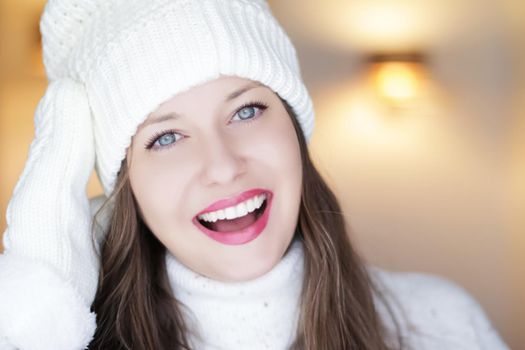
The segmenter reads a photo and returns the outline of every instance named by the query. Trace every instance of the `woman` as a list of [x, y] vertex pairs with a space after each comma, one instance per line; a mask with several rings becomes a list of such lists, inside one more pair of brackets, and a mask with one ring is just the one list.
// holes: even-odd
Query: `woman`
[[[307, 143], [313, 129], [312, 103], [301, 79], [294, 48], [263, 0], [49, 1], [41, 21], [46, 69], [51, 83], [36, 113], [36, 135], [26, 167], [10, 201], [4, 255], [0, 260], [0, 346], [9, 349], [195, 349], [454, 349], [506, 349], [477, 303], [457, 286], [435, 277], [413, 274], [392, 274], [365, 265], [351, 247], [337, 200], [319, 175], [308, 156]], [[105, 193], [93, 226], [85, 186], [94, 162]], [[95, 229], [93, 243], [89, 231]], [[38, 298], [33, 294], [38, 284]]]

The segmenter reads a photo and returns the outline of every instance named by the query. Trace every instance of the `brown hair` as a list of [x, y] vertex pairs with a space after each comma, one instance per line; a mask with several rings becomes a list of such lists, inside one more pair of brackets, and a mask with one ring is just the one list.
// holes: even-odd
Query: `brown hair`
[[[391, 336], [397, 336], [395, 349], [403, 348], [398, 325], [386, 300], [370, 278], [364, 262], [354, 250], [348, 237], [344, 219], [338, 201], [311, 161], [304, 136], [291, 108], [283, 101], [293, 123], [300, 145], [303, 173], [302, 195], [296, 233], [304, 243], [305, 273], [301, 298], [301, 313], [295, 341], [291, 349], [322, 350], [346, 350], [351, 349], [372, 350], [394, 349], [387, 344]], [[89, 349], [154, 349], [159, 350], [190, 349], [187, 335], [189, 331], [182, 315], [183, 305], [174, 298], [170, 288], [164, 259], [166, 250], [140, 218], [137, 205], [128, 178], [127, 163], [124, 159], [118, 176], [116, 189], [95, 216], [94, 223], [106, 204], [114, 199], [110, 224], [100, 247], [101, 268], [98, 289], [91, 309], [97, 314], [97, 330]], [[396, 328], [395, 334], [388, 334], [374, 304], [373, 295], [377, 295], [386, 307]]]

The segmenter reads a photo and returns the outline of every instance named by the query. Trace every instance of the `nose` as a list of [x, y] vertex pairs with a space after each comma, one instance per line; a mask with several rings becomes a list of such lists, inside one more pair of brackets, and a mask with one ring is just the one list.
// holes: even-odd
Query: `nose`
[[232, 182], [245, 172], [245, 159], [242, 154], [242, 149], [225, 135], [216, 134], [208, 137], [203, 147], [204, 156], [202, 157], [203, 163], [203, 168], [202, 175], [203, 181], [206, 185], [219, 184], [226, 184]]

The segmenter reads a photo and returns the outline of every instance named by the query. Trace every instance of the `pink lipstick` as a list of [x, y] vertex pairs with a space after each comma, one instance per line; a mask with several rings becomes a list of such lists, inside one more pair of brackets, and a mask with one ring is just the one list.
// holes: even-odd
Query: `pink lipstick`
[[[254, 189], [242, 193], [234, 197], [218, 201], [209, 206], [194, 217], [192, 221], [199, 229], [202, 232], [214, 240], [227, 245], [239, 245], [247, 243], [255, 239], [260, 235], [267, 225], [271, 209], [273, 196], [272, 192], [260, 189]], [[217, 220], [217, 222], [221, 221], [221, 227], [228, 227], [230, 223], [236, 220], [253, 220], [253, 222], [248, 226], [238, 230], [219, 231], [212, 228], [220, 226], [216, 223], [202, 222], [197, 216], [230, 207], [233, 207], [238, 204], [261, 194], [265, 194], [266, 198], [259, 208], [252, 211], [240, 218], [229, 220], [225, 219], [221, 220]], [[247, 216], [253, 216], [250, 218]]]

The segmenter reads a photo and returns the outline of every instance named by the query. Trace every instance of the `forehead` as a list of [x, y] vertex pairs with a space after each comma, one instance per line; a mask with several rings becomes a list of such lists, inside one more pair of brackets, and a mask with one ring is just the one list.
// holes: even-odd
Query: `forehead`
[[173, 108], [178, 106], [179, 108], [190, 107], [204, 103], [208, 104], [216, 103], [229, 102], [249, 90], [258, 87], [265, 86], [259, 82], [239, 77], [222, 76], [215, 79], [194, 87], [186, 91], [179, 93], [161, 104], [151, 115], [163, 114], [171, 112]]

